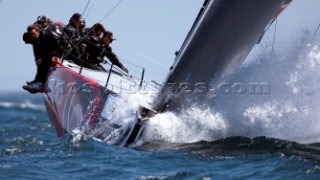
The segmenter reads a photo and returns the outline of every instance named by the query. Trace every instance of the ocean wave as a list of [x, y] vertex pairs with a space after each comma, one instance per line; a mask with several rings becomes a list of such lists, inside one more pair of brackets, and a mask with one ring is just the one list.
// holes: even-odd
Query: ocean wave
[[141, 145], [136, 147], [136, 149], [142, 150], [167, 149], [173, 149], [187, 152], [205, 157], [207, 159], [232, 159], [236, 157], [243, 156], [251, 155], [253, 154], [270, 153], [276, 156], [284, 157], [284, 156], [301, 160], [315, 161], [320, 162], [320, 144], [301, 144], [291, 141], [282, 140], [280, 139], [270, 138], [263, 136], [253, 138], [238, 136], [230, 137], [210, 142], [206, 141], [202, 141], [191, 143], [179, 143], [155, 142], [146, 142]]
[[0, 109], [24, 109], [31, 110], [44, 111], [46, 110], [44, 104], [35, 104], [33, 103], [29, 100], [25, 100], [25, 101], [21, 103], [15, 102], [0, 102]]
[[1, 151], [0, 152], [0, 156], [8, 155], [22, 152], [22, 149], [18, 147], [10, 147], [12, 148], [7, 148]]

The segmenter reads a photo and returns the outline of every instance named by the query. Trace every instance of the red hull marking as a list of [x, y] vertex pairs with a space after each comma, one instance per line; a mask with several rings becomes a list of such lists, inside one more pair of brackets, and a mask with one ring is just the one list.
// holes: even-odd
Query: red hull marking
[[[78, 79], [84, 83], [89, 84], [93, 87], [93, 106], [88, 118], [84, 120], [84, 123], [87, 124], [90, 130], [93, 126], [94, 122], [99, 109], [100, 99], [100, 85], [96, 82], [82, 75], [77, 73], [72, 70], [65, 67], [59, 62], [56, 57], [53, 61], [52, 66], [54, 67], [48, 77], [57, 78], [63, 79], [64, 82], [70, 82], [68, 83], [76, 82]], [[48, 111], [48, 115], [50, 116], [55, 125], [57, 135], [60, 136], [64, 134], [63, 127], [62, 128], [64, 114], [63, 114], [65, 107], [64, 106], [67, 96], [63, 95], [65, 94], [60, 94], [61, 96], [54, 94], [48, 94], [51, 92], [46, 92], [46, 106]], [[61, 69], [57, 69], [57, 66], [63, 67]], [[48, 82], [47, 87], [50, 87], [50, 82]], [[51, 84], [52, 87], [55, 84]]]

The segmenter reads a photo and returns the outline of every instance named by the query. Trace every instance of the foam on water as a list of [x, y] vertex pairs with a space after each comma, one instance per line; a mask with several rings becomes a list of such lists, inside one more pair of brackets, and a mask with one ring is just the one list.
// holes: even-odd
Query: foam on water
[[213, 137], [218, 139], [224, 137], [224, 136], [228, 129], [228, 123], [220, 113], [208, 108], [202, 108], [194, 106], [184, 110], [180, 115], [176, 115], [173, 113], [169, 112], [162, 114], [160, 114], [151, 119], [150, 122], [152, 126], [148, 126], [149, 130], [154, 133], [155, 132], [158, 134], [148, 137], [161, 137], [163, 141], [168, 141], [174, 143], [188, 143], [197, 142], [203, 140], [207, 141], [211, 141]]

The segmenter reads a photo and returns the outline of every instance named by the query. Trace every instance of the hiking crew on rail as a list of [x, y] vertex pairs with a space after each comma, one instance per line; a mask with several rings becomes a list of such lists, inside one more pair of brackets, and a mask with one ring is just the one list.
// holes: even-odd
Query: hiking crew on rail
[[110, 45], [115, 39], [112, 32], [106, 31], [102, 24], [98, 23], [94, 24], [91, 28], [85, 28], [85, 20], [81, 18], [81, 14], [76, 13], [71, 16], [68, 24], [65, 26], [60, 22], [54, 22], [44, 16], [39, 16], [34, 24], [28, 26], [27, 31], [23, 35], [24, 43], [33, 45], [33, 49], [37, 68], [36, 78], [32, 81], [28, 81], [22, 88], [32, 93], [43, 92], [46, 79], [54, 56], [69, 60], [78, 65], [88, 68], [97, 70], [106, 71], [100, 63], [106, 63], [103, 57], [107, 57], [113, 65], [117, 66], [126, 73], [128, 73], [128, 69], [124, 67], [115, 54], [114, 54]]

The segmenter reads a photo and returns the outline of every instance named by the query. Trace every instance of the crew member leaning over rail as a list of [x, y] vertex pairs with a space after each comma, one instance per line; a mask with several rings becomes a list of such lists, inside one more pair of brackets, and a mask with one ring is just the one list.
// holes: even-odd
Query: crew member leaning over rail
[[[22, 87], [31, 93], [43, 92], [44, 85], [47, 77], [48, 71], [51, 65], [53, 56], [62, 57], [65, 59], [70, 60], [79, 65], [89, 68], [99, 70], [105, 70], [100, 64], [104, 62], [104, 57], [107, 57], [113, 65], [117, 66], [122, 70], [128, 74], [128, 71], [119, 60], [115, 53], [114, 54], [110, 45], [115, 40], [113, 37], [113, 33], [105, 30], [102, 24], [96, 23], [91, 29], [85, 29], [85, 23], [84, 19], [81, 19], [81, 14], [75, 13], [70, 19], [69, 24], [64, 27], [62, 25], [46, 21], [49, 19], [44, 16], [39, 16], [37, 22], [29, 26], [28, 27], [28, 31], [24, 33], [23, 38], [26, 44], [32, 44], [37, 68], [37, 73], [35, 79]], [[81, 35], [79, 30], [82, 28]]]
[[85, 59], [86, 63], [84, 63], [84, 67], [85, 67], [97, 70], [105, 70], [100, 64], [104, 62], [104, 57], [106, 57], [110, 60], [113, 65], [117, 66], [122, 70], [127, 73], [128, 73], [128, 71], [119, 60], [115, 53], [114, 54], [110, 45], [114, 39], [113, 37], [113, 33], [109, 31], [104, 31], [101, 38], [98, 37], [93, 35], [88, 35], [83, 41], [86, 45], [86, 52], [87, 54]]
[[126, 69], [119, 60], [115, 53], [113, 53], [112, 48], [111, 49], [110, 44], [116, 39], [113, 37], [113, 33], [109, 31], [105, 31], [102, 36], [101, 40], [103, 51], [103, 53], [101, 53], [101, 60], [105, 56], [110, 60], [112, 64], [117, 66], [123, 70], [124, 72], [128, 73], [127, 67]]
[[27, 27], [27, 33], [24, 33], [23, 37], [27, 45], [28, 43], [32, 44], [35, 58], [35, 62], [37, 66], [37, 72], [35, 78], [32, 82], [27, 82], [27, 85], [24, 85], [23, 88], [31, 93], [43, 92], [44, 83], [45, 83], [48, 71], [51, 65], [53, 56], [60, 56], [62, 52], [62, 51], [59, 45], [60, 43], [60, 37], [55, 35], [50, 32], [51, 28], [50, 29], [49, 27], [47, 31], [41, 31], [41, 30], [38, 25], [33, 24]]

